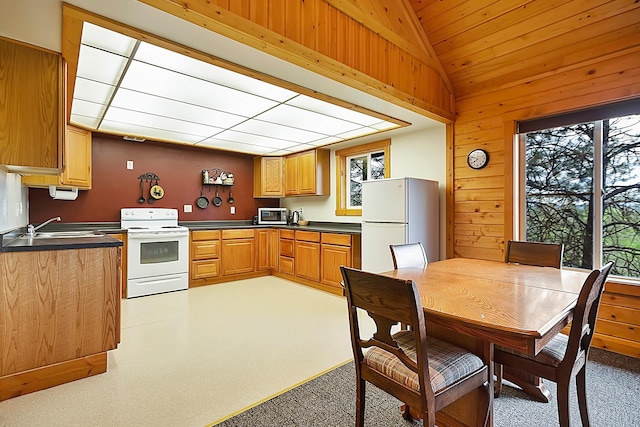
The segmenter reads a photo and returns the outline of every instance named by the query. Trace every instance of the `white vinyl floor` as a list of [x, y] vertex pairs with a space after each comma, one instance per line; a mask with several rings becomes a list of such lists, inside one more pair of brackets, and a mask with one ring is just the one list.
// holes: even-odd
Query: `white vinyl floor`
[[197, 426], [207, 426], [277, 394], [352, 359], [346, 303], [344, 298], [271, 276], [251, 279], [122, 301], [122, 337], [119, 348], [108, 353], [108, 371], [103, 374], [0, 402], [0, 427], [113, 426]]

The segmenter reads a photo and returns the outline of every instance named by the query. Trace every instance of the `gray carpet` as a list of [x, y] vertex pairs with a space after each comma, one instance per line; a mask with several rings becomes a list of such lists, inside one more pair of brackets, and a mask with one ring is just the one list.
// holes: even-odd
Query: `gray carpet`
[[[290, 427], [297, 426], [353, 426], [355, 410], [355, 373], [353, 363], [349, 363], [216, 425], [217, 427], [248, 426]], [[595, 427], [640, 427], [640, 360], [597, 349], [592, 349], [587, 367], [587, 392], [591, 425]], [[556, 400], [546, 404], [533, 401], [519, 389], [505, 384], [502, 395], [494, 401], [494, 426], [499, 427], [542, 427], [558, 425]], [[422, 422], [409, 422], [402, 419], [399, 409], [400, 401], [367, 383], [365, 426], [401, 426], [405, 427], [422, 426]], [[571, 426], [581, 426], [574, 388], [571, 390]], [[555, 383], [545, 381], [555, 400]]]

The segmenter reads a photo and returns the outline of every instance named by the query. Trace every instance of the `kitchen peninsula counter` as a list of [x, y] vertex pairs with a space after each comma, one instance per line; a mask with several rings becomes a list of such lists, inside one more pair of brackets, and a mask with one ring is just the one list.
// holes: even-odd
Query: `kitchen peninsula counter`
[[9, 233], [1, 237], [5, 244], [0, 253], [0, 325], [4, 325], [4, 334], [0, 334], [0, 401], [86, 377], [107, 372], [107, 352], [116, 348], [120, 340], [121, 242], [108, 236], [77, 238], [49, 238], [21, 239]]

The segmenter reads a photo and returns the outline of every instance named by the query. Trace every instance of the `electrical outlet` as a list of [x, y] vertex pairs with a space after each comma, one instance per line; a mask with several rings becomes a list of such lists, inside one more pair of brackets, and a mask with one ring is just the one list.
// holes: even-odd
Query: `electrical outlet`
[[187, 204], [183, 206], [183, 209], [185, 213], [189, 213], [192, 212], [192, 205], [188, 204]]
[[130, 160], [126, 162], [126, 166], [128, 170], [133, 170], [134, 166], [132, 160], [131, 162]]
[[230, 212], [231, 214], [235, 214], [236, 212], [236, 208], [233, 206], [230, 207]]

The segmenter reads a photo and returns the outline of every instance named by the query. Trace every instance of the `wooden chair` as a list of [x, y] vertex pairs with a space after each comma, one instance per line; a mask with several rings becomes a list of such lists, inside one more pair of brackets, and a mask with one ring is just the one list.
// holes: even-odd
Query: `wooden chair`
[[396, 245], [390, 245], [390, 248], [394, 265], [394, 269], [409, 267], [424, 267], [427, 263], [427, 257], [423, 245], [419, 242], [415, 243]]
[[551, 340], [537, 356], [530, 356], [502, 348], [496, 348], [494, 355], [496, 363], [515, 368], [533, 375], [548, 379], [557, 383], [557, 398], [560, 426], [569, 427], [569, 390], [571, 378], [575, 375], [580, 416], [584, 427], [589, 426], [588, 411], [586, 397], [586, 365], [591, 344], [598, 310], [606, 279], [614, 263], [609, 261], [601, 270], [594, 269], [586, 280], [581, 290], [573, 315], [569, 336], [559, 334]]
[[[505, 260], [508, 263], [514, 263], [546, 267], [561, 268], [563, 257], [564, 245], [525, 241], [517, 241], [509, 240], [507, 244]], [[496, 376], [494, 395], [498, 397], [502, 390], [503, 372], [503, 368], [501, 364], [496, 363], [494, 369]], [[535, 378], [534, 382], [539, 382], [540, 378]]]
[[561, 268], [562, 264], [564, 244], [554, 244], [535, 242], [509, 240], [507, 244], [506, 251], [506, 263], [516, 263], [539, 266]]
[[[356, 427], [364, 426], [365, 396], [365, 383], [369, 382], [405, 403], [404, 418], [411, 419], [411, 410], [423, 418], [425, 426], [434, 426], [436, 412], [476, 389], [481, 389], [481, 411], [479, 425], [485, 425], [489, 411], [490, 399], [488, 381], [488, 368], [478, 356], [452, 344], [426, 335], [426, 326], [421, 301], [415, 283], [411, 280], [403, 280], [361, 271], [341, 266], [348, 304], [351, 335], [357, 376], [356, 414]], [[372, 337], [361, 337], [358, 319], [358, 309], [365, 310], [376, 323], [377, 331]], [[411, 331], [402, 331], [392, 334], [391, 328], [401, 321], [411, 326]]]

